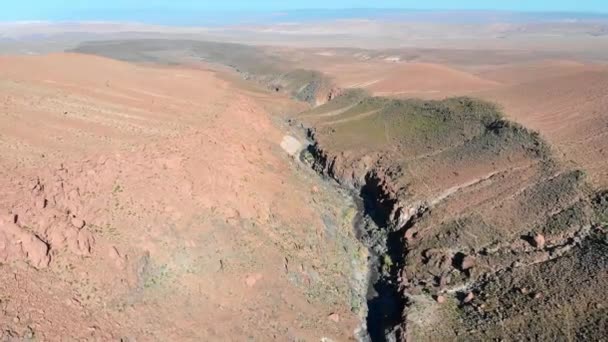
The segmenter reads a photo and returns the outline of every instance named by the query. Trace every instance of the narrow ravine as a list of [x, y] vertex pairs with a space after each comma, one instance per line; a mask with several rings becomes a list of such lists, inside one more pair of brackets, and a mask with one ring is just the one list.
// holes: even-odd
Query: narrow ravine
[[[306, 152], [309, 165], [319, 176], [333, 181], [344, 190], [350, 191], [358, 206], [359, 215], [353, 225], [359, 242], [368, 249], [366, 281], [356, 290], [366, 309], [359, 312], [361, 321], [359, 341], [372, 342], [419, 340], [497, 340], [503, 338], [503, 317], [507, 319], [511, 330], [505, 335], [512, 339], [522, 336], [540, 336], [544, 331], [529, 332], [531, 328], [516, 318], [536, 312], [539, 304], [546, 309], [572, 297], [560, 287], [571, 280], [553, 285], [560, 267], [576, 272], [590, 261], [580, 259], [581, 247], [597, 231], [592, 227], [605, 225], [608, 216], [604, 197], [593, 198], [583, 171], [561, 165], [549, 146], [534, 132], [504, 119], [492, 105], [470, 99], [455, 99], [420, 104], [413, 100], [393, 100], [373, 98], [360, 101], [351, 116], [379, 106], [385, 109], [381, 118], [352, 126], [318, 127], [313, 119], [307, 132], [311, 144]], [[382, 141], [382, 121], [390, 122], [401, 135], [393, 141]], [[338, 103], [314, 110], [314, 114], [334, 113], [337, 107], [345, 108], [351, 99], [345, 98]], [[593, 303], [598, 285], [585, 285], [589, 303]], [[421, 160], [409, 156], [419, 149], [426, 152]], [[585, 279], [594, 279], [590, 268], [580, 272]], [[545, 324], [541, 318], [532, 318], [538, 324]], [[541, 276], [527, 272], [534, 268]], [[443, 155], [434, 155], [432, 151], [442, 151]]]
[[365, 176], [363, 186], [348, 186], [331, 172], [327, 172], [328, 168], [327, 161], [319, 151], [313, 137], [313, 144], [302, 153], [307, 155], [302, 160], [312, 160], [309, 164], [320, 176], [338, 183], [337, 185], [351, 192], [359, 210], [354, 222], [353, 227], [358, 238], [369, 251], [368, 289], [366, 294], [367, 314], [361, 325], [361, 332], [357, 338], [363, 342], [399, 341], [404, 321], [403, 314], [407, 304], [407, 297], [403, 292], [399, 281], [406, 253], [405, 231], [413, 225], [417, 216], [411, 218], [399, 227], [391, 216], [395, 209], [397, 201], [384, 192], [380, 180], [371, 172]]
[[367, 296], [368, 314], [366, 320], [367, 329], [370, 341], [389, 341], [396, 336], [395, 328], [402, 324], [402, 314], [405, 307], [405, 298], [400, 292], [397, 280], [400, 266], [405, 253], [403, 239], [403, 234], [399, 234], [399, 231], [389, 231], [389, 219], [390, 209], [382, 205], [378, 199], [382, 197], [377, 186], [374, 186], [373, 182], [368, 182], [362, 187], [359, 196], [362, 202], [362, 214], [367, 220], [362, 221], [362, 226], [357, 228], [360, 233], [359, 238], [368, 247], [372, 260], [370, 264], [370, 279]]

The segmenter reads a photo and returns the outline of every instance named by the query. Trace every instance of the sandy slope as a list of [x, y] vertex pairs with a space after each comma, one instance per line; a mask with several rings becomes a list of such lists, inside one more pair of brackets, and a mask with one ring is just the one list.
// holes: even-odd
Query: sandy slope
[[434, 63], [421, 63], [395, 62], [384, 60], [373, 60], [364, 62], [354, 61], [350, 58], [334, 58], [321, 63], [311, 65], [311, 67], [319, 69], [334, 78], [339, 86], [347, 88], [363, 88], [379, 96], [401, 96], [430, 98], [443, 97], [461, 92], [474, 92], [498, 86], [499, 82], [482, 78], [471, 73], [448, 66]]
[[234, 340], [318, 340], [324, 336], [346, 341], [358, 323], [351, 309], [354, 303], [349, 270], [359, 266], [351, 261], [357, 247], [350, 224], [353, 217], [343, 211], [348, 201], [299, 168], [279, 147], [283, 134], [260, 104], [286, 106], [286, 99], [273, 99], [251, 89], [244, 90], [208, 71], [138, 66], [90, 56], [59, 54], [39, 57], [1, 57], [0, 62], [0, 212], [0, 244], [2, 313], [0, 320], [5, 336], [22, 336], [48, 340], [64, 338], [103, 340], [221, 341]]
[[374, 93], [381, 96], [388, 95], [397, 95], [420, 96], [439, 94], [454, 93], [455, 91], [472, 92], [494, 87], [498, 83], [492, 81], [483, 79], [472, 74], [442, 65], [429, 63], [406, 63], [386, 73], [385, 77], [380, 81], [369, 86], [368, 89]]
[[592, 177], [592, 181], [602, 187], [608, 186], [608, 174], [605, 170], [608, 141], [606, 134], [606, 126], [608, 122], [608, 68], [601, 65], [550, 65], [538, 66], [539, 70], [527, 66], [511, 77], [510, 85], [478, 94], [478, 96], [495, 101], [502, 105], [506, 115], [540, 132], [562, 152], [567, 160], [572, 160], [582, 166]]
[[549, 59], [545, 60], [541, 59], [536, 61], [521, 63], [513, 63], [481, 68], [481, 71], [476, 73], [480, 78], [491, 80], [505, 84], [518, 84], [543, 79], [555, 78], [578, 73], [589, 69], [590, 65], [572, 60], [553, 60]]

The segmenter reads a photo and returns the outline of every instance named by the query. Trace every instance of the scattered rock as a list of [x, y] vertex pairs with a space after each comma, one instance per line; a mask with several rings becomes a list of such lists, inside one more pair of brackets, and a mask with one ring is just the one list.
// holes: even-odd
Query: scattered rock
[[439, 279], [439, 287], [442, 289], [446, 287], [450, 282], [451, 280], [449, 276], [447, 275], [442, 275]]
[[398, 279], [401, 284], [402, 285], [407, 287], [409, 285], [409, 281], [406, 268], [404, 268], [400, 271]]
[[461, 270], [465, 271], [470, 269], [474, 267], [476, 264], [476, 258], [473, 256], [466, 256], [462, 259], [461, 266]]
[[38, 209], [45, 209], [47, 205], [47, 201], [46, 199], [41, 197], [41, 198], [36, 199], [36, 204], [35, 204]]
[[473, 293], [474, 292], [469, 292], [465, 297], [462, 302], [464, 304], [468, 304], [472, 302], [475, 297]]
[[537, 234], [533, 237], [534, 245], [534, 246], [540, 249], [543, 249], [545, 245], [545, 237], [541, 234]]
[[405, 232], [404, 237], [408, 243], [410, 243], [414, 242], [416, 233], [413, 229], [409, 229]]
[[259, 274], [248, 275], [245, 281], [247, 286], [249, 287], [253, 287], [262, 277], [262, 276], [263, 275]]
[[543, 296], [542, 292], [536, 292], [538, 293], [534, 293], [533, 296], [534, 299], [539, 299], [543, 297]]
[[436, 302], [440, 304], [441, 304], [445, 303], [446, 299], [444, 296], [440, 295], [439, 294], [436, 298]]
[[76, 217], [74, 217], [73, 219], [72, 217], [71, 223], [73, 226], [79, 229], [83, 229], [86, 224], [87, 223], [83, 220]]
[[117, 268], [122, 269], [124, 269], [126, 265], [126, 258], [121, 255], [116, 247], [113, 246], [109, 248], [108, 254], [111, 260], [113, 260]]
[[340, 318], [339, 314], [335, 313], [333, 313], [328, 316], [328, 318], [329, 320], [335, 322], [335, 323], [339, 323], [340, 319]]
[[64, 232], [68, 248], [71, 252], [77, 255], [84, 256], [90, 255], [92, 251], [92, 248], [95, 242], [95, 240], [91, 232], [84, 230], [80, 230], [73, 228], [69, 228]]
[[511, 268], [518, 268], [523, 266], [523, 263], [519, 260], [514, 261], [511, 265]]
[[4, 329], [6, 330], [0, 331], [0, 336], [3, 340], [1, 341], [13, 341], [15, 337], [16, 339], [18, 336], [18, 334], [14, 331], [10, 329]]
[[78, 234], [78, 244], [81, 255], [87, 255], [91, 254], [93, 245], [94, 245], [95, 240], [91, 232], [90, 232], [86, 230], [81, 230]]
[[35, 334], [31, 327], [28, 327], [25, 332], [24, 331], [23, 337], [28, 340], [32, 340], [34, 338]]
[[328, 102], [335, 98], [339, 96], [343, 93], [342, 89], [334, 87], [329, 92], [327, 96], [327, 102]]
[[15, 224], [14, 219], [6, 220], [0, 219], [0, 261], [7, 261], [19, 259], [24, 259], [28, 261], [30, 265], [37, 269], [46, 268], [50, 262], [49, 249], [48, 245], [37, 236]]

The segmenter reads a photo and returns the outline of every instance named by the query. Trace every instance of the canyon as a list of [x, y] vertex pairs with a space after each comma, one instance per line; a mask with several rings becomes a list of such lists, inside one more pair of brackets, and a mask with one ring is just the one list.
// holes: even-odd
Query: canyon
[[[331, 33], [316, 46], [285, 44], [285, 26], [263, 36], [275, 45], [206, 40], [147, 33], [145, 38], [83, 40], [55, 52], [36, 55], [10, 54], [0, 56], [0, 190], [0, 238], [2, 337], [6, 339], [154, 341], [211, 341], [276, 340], [285, 341], [598, 340], [607, 329], [608, 221], [606, 110], [608, 82], [601, 46], [587, 50], [581, 39], [566, 52], [550, 44], [531, 41], [514, 51], [506, 40], [497, 48], [484, 30], [482, 47], [420, 47], [348, 47], [346, 33]], [[349, 21], [333, 28], [354, 30], [358, 27]], [[240, 28], [253, 36], [259, 28]]]

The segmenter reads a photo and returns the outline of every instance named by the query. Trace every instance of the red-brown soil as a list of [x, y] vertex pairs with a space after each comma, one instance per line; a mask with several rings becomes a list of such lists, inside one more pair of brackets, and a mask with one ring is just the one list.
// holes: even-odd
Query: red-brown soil
[[266, 108], [288, 108], [290, 100], [243, 87], [211, 71], [141, 66], [91, 56], [60, 54], [36, 57], [0, 57], [0, 192], [0, 247], [2, 307], [0, 322], [5, 337], [57, 340], [67, 339], [148, 341], [317, 340], [323, 337], [348, 341], [359, 322], [352, 309], [350, 264], [356, 243], [351, 227], [352, 216], [343, 213], [347, 200], [301, 169], [279, 146], [285, 133], [274, 122]]
[[534, 69], [522, 72], [529, 77], [522, 77], [522, 82], [514, 80], [511, 85], [479, 94], [480, 97], [495, 101], [502, 105], [507, 116], [522, 123], [528, 127], [539, 131], [561, 152], [566, 160], [571, 160], [578, 164], [589, 173], [592, 182], [601, 187], [608, 187], [608, 174], [606, 170], [606, 156], [608, 145], [606, 130], [608, 122], [608, 68], [601, 66], [581, 66], [575, 65], [546, 67], [544, 71], [534, 75]]

